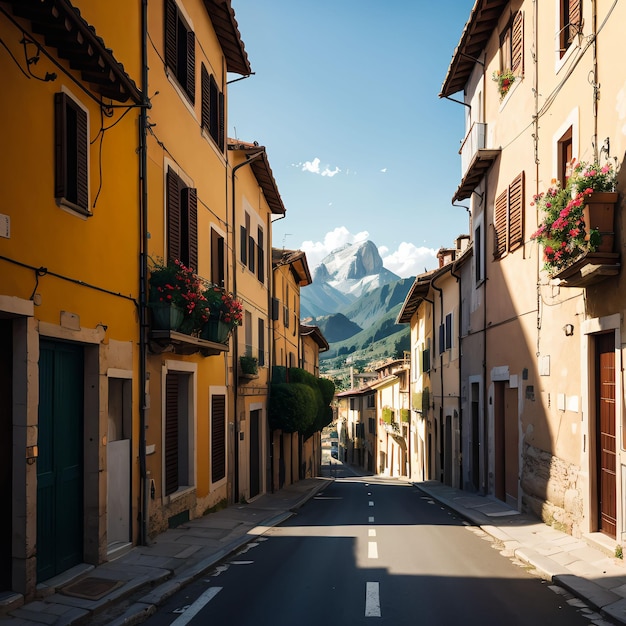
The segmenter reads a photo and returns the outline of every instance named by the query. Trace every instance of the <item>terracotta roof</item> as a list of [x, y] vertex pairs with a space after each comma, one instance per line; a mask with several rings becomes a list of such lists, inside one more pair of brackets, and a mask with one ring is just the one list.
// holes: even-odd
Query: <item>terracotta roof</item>
[[3, 0], [11, 6], [14, 15], [30, 20], [32, 32], [43, 36], [46, 47], [56, 48], [59, 57], [67, 60], [73, 70], [80, 71], [83, 82], [91, 85], [95, 91], [107, 98], [120, 102], [131, 100], [138, 104], [142, 102], [142, 95], [135, 83], [128, 75], [121, 64], [115, 58], [112, 51], [106, 47], [103, 39], [96, 34], [95, 30], [81, 15], [80, 11], [72, 5], [69, 0]]
[[322, 332], [318, 326], [310, 325], [306, 325], [300, 324], [300, 336], [311, 336], [314, 341], [316, 342], [319, 347], [319, 352], [324, 352], [329, 350], [329, 346], [328, 342], [324, 336]]
[[405, 299], [404, 303], [396, 319], [396, 324], [409, 323], [414, 314], [428, 293], [432, 281], [442, 275], [452, 270], [453, 262], [448, 262], [444, 266], [417, 276]]
[[439, 96], [446, 97], [463, 90], [476, 63], [482, 54], [487, 43], [493, 32], [497, 28], [498, 21], [503, 12], [509, 0], [476, 0], [462, 34], [460, 41], [455, 50]]
[[262, 189], [266, 200], [273, 214], [285, 215], [286, 211], [270, 166], [265, 147], [255, 144], [228, 138], [228, 150], [237, 151], [243, 151], [247, 158], [262, 153], [260, 157], [256, 158], [250, 162], [250, 167], [254, 175]]
[[300, 250], [292, 250], [272, 248], [272, 262], [273, 268], [283, 265], [290, 265], [290, 268], [296, 280], [300, 286], [305, 286], [311, 284], [312, 280], [305, 253]]
[[252, 74], [251, 68], [249, 62], [240, 33], [234, 11], [231, 6], [231, 0], [204, 0], [204, 4], [209, 15], [220, 44], [225, 56], [227, 65], [227, 71], [245, 76]]

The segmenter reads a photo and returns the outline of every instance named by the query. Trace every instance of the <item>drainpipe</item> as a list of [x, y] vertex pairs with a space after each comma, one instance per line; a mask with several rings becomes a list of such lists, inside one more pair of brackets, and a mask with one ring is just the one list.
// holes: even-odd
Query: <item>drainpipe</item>
[[[238, 343], [236, 337], [233, 342], [233, 373], [234, 409], [235, 413], [234, 418], [234, 460], [233, 501], [238, 503], [239, 495], [239, 454], [238, 413]], [[232, 170], [232, 224], [233, 236], [232, 255], [233, 277], [233, 294], [236, 299], [237, 295], [237, 252], [235, 226], [236, 226], [236, 172], [242, 167], [248, 165], [253, 161], [265, 154], [265, 148], [260, 148], [258, 152], [251, 156], [246, 155], [246, 161], [234, 166]]]
[[148, 408], [147, 387], [148, 380], [147, 373], [147, 340], [146, 336], [148, 328], [147, 317], [147, 262], [148, 232], [147, 145], [148, 112], [149, 105], [148, 96], [147, 25], [147, 0], [142, 0], [141, 6], [142, 48], [141, 57], [142, 105], [140, 115], [139, 133], [140, 199], [139, 203], [140, 213], [140, 303], [139, 314], [140, 318], [139, 391], [140, 403], [139, 426], [140, 503], [139, 520], [139, 545], [146, 545], [148, 536], [149, 496], [148, 474], [146, 467], [146, 433]]
[[[434, 312], [434, 301], [424, 297], [424, 301], [429, 303], [433, 309], [432, 322], [433, 351], [434, 351], [436, 331]], [[423, 471], [424, 479], [431, 479], [430, 473], [430, 469], [429, 467], [428, 478], [426, 476], [425, 468], [423, 467]], [[426, 434], [428, 437], [428, 413], [426, 416]], [[428, 462], [430, 466], [432, 461], [429, 457]], [[434, 401], [433, 403], [433, 410], [434, 408]], [[434, 398], [434, 392], [433, 394], [433, 400]], [[432, 280], [431, 283], [432, 286]], [[429, 376], [430, 379], [430, 373]]]

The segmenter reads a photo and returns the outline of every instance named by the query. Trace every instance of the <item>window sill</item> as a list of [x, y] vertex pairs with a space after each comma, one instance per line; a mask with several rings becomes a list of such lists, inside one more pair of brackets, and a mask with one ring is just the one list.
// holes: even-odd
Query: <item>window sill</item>
[[73, 214], [77, 214], [82, 217], [92, 217], [93, 213], [89, 209], [82, 207], [71, 201], [70, 201], [63, 197], [57, 197], [55, 199], [58, 206], [63, 209]]
[[209, 341], [179, 332], [168, 330], [151, 330], [150, 335], [150, 351], [155, 354], [160, 354], [164, 352], [172, 352], [177, 354], [190, 355], [198, 352], [206, 357], [220, 354], [228, 351], [229, 347], [228, 343], [218, 343]]
[[165, 504], [170, 504], [179, 499], [191, 493], [195, 492], [195, 486], [181, 486], [174, 492], [164, 497]]

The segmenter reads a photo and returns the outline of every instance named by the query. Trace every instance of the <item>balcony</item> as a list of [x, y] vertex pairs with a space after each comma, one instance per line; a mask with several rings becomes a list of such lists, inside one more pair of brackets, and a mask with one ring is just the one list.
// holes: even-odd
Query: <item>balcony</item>
[[487, 123], [474, 123], [470, 129], [462, 144], [459, 154], [461, 155], [462, 180], [451, 202], [456, 202], [469, 198], [500, 153], [501, 149], [487, 149]]
[[551, 278], [560, 280], [559, 285], [565, 287], [587, 287], [602, 281], [611, 276], [615, 276], [619, 274], [621, 265], [620, 264], [619, 253], [607, 252], [592, 252], [586, 254], [571, 265], [558, 272], [551, 274]]
[[149, 346], [152, 353], [157, 354], [165, 352], [172, 352], [176, 354], [191, 355], [189, 354], [199, 353], [206, 357], [216, 355], [228, 351], [229, 347], [228, 343], [220, 343], [206, 340], [195, 336], [172, 330], [153, 329], [150, 330], [150, 339]]

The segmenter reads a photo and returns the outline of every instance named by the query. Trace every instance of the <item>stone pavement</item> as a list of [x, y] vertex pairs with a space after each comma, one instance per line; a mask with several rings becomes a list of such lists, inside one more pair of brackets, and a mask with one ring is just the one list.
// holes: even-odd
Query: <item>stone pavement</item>
[[[74, 624], [103, 624], [120, 626], [141, 623], [156, 611], [156, 607], [184, 586], [203, 575], [220, 561], [272, 527], [285, 521], [301, 506], [336, 477], [345, 473], [347, 468], [336, 467], [330, 477], [327, 464], [324, 468], [327, 476], [302, 480], [271, 494], [265, 494], [246, 504], [234, 505], [166, 531], [155, 538], [149, 546], [137, 546], [119, 558], [96, 567], [84, 565], [74, 568], [38, 587], [41, 598], [15, 609], [10, 608], [16, 597], [0, 597], [0, 611], [8, 611], [0, 619], [0, 626], [68, 626]], [[110, 592], [98, 599], [89, 599], [67, 595], [62, 592], [75, 580], [83, 578], [95, 586], [109, 583], [114, 586]]]
[[[233, 505], [159, 534], [148, 546], [138, 546], [116, 559], [96, 567], [84, 565], [73, 569], [39, 587], [41, 598], [15, 609], [16, 597], [0, 597], [0, 626], [65, 626], [79, 624], [126, 626], [143, 622], [165, 601], [184, 586], [205, 574], [221, 561], [270, 528], [285, 521], [301, 506], [336, 478], [364, 474], [357, 469], [334, 461], [331, 467], [324, 465], [324, 476], [300, 481], [271, 494], [265, 494], [247, 504]], [[533, 567], [539, 575], [570, 592], [613, 622], [626, 624], [626, 565], [611, 553], [611, 544], [595, 534], [583, 540], [553, 529], [532, 516], [522, 515], [501, 501], [451, 488], [434, 481], [413, 483], [420, 490], [481, 529], [503, 545], [504, 552]], [[66, 595], [69, 587], [77, 579], [97, 585], [111, 583], [113, 588], [96, 599]], [[590, 616], [594, 624], [607, 624], [599, 617]]]
[[491, 497], [476, 495], [452, 488], [435, 481], [427, 481], [413, 484], [432, 498], [451, 509], [503, 544], [504, 550], [521, 561], [533, 567], [539, 575], [557, 585], [566, 589], [612, 621], [619, 624], [626, 624], [626, 564], [613, 554], [615, 543], [607, 541], [600, 533], [593, 533], [582, 539], [577, 539], [545, 524], [533, 516], [520, 514], [504, 503]]

